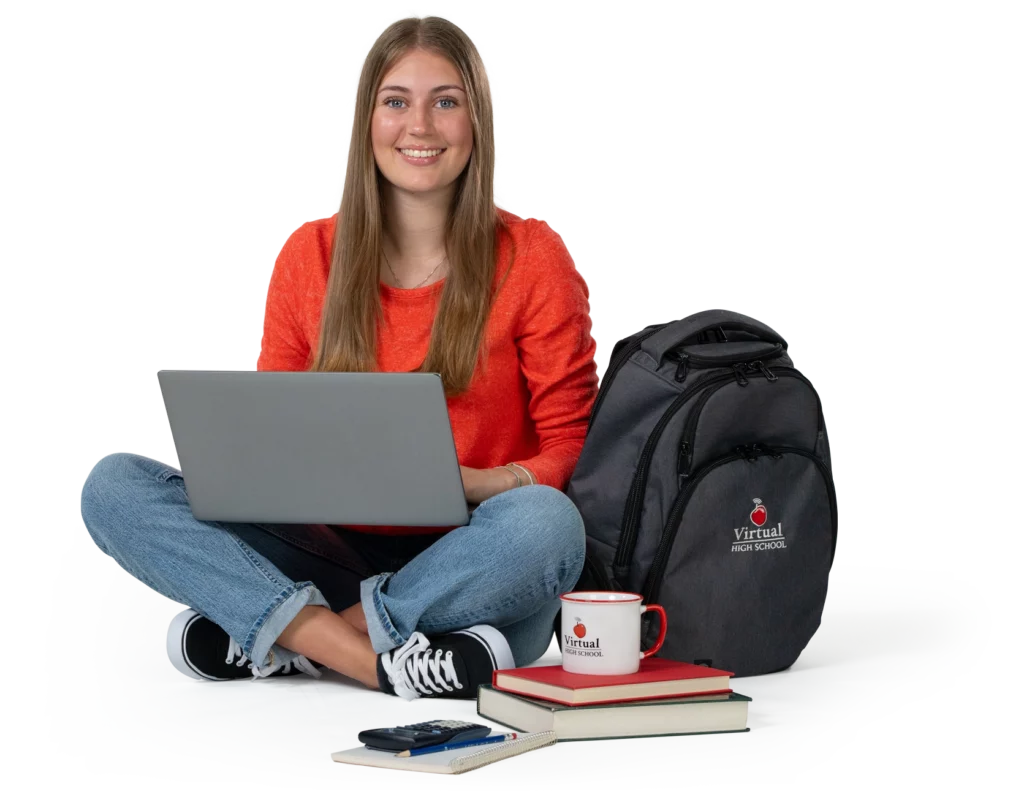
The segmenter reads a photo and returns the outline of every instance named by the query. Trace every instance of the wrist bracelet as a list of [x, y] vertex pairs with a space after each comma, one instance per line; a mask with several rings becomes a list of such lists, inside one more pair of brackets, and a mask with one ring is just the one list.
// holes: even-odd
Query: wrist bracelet
[[518, 463], [511, 462], [510, 465], [515, 465], [523, 470], [526, 474], [528, 479], [531, 486], [536, 483], [530, 471], [523, 466]]
[[522, 487], [522, 482], [519, 474], [508, 465], [503, 465], [499, 467], [501, 467], [506, 469], [510, 472], [516, 477], [517, 483], [516, 487]]

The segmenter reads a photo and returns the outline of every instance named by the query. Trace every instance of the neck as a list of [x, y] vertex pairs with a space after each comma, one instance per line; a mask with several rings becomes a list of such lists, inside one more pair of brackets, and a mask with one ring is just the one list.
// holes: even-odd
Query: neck
[[384, 243], [389, 259], [399, 278], [403, 278], [403, 270], [408, 274], [415, 274], [425, 266], [432, 268], [445, 255], [445, 228], [454, 189], [425, 193], [409, 193], [385, 182], [383, 187], [386, 210], [384, 225]]

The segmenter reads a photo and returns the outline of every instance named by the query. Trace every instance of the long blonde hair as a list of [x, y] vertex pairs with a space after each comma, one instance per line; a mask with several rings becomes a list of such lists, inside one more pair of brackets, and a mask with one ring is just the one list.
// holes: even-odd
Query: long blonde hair
[[[440, 373], [448, 397], [467, 391], [479, 357], [487, 351], [481, 344], [491, 305], [498, 234], [507, 227], [493, 201], [494, 152], [493, 119], [489, 85], [482, 61], [473, 43], [460, 28], [440, 17], [407, 18], [390, 25], [378, 38], [367, 55], [360, 76], [343, 194], [333, 241], [331, 266], [325, 295], [318, 346], [309, 371], [376, 371], [377, 324], [382, 318], [378, 268], [382, 251], [384, 208], [379, 176], [372, 150], [370, 127], [376, 95], [384, 75], [409, 49], [420, 48], [446, 57], [460, 73], [467, 93], [467, 105], [473, 129], [473, 147], [470, 160], [458, 179], [445, 230], [445, 243], [450, 269], [442, 290], [426, 356], [418, 371]], [[516, 255], [512, 247], [509, 266]]]

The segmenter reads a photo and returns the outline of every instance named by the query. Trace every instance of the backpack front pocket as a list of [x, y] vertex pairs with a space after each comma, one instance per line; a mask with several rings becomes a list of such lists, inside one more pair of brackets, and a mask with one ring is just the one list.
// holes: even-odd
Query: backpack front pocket
[[[689, 479], [673, 506], [644, 586], [645, 601], [664, 605], [668, 619], [668, 632], [661, 656], [682, 661], [711, 659], [713, 666], [745, 675], [773, 672], [792, 665], [820, 624], [837, 532], [836, 500], [831, 475], [825, 463], [806, 450], [751, 444], [713, 462]], [[656, 621], [644, 631], [648, 644], [658, 631]]]

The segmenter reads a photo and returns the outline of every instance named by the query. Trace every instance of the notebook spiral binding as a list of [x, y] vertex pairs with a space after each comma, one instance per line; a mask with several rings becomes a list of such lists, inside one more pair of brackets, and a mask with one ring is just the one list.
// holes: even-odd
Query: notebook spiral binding
[[557, 741], [557, 735], [552, 730], [528, 735], [512, 740], [491, 745], [484, 745], [485, 749], [453, 760], [450, 765], [454, 773], [460, 773], [480, 767], [490, 763], [553, 744]]

